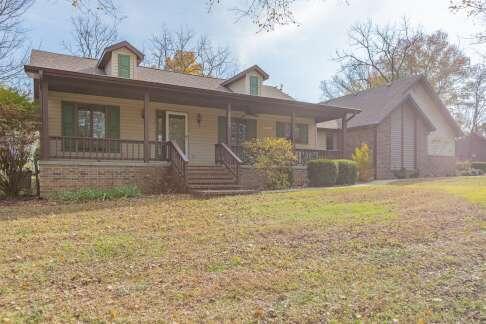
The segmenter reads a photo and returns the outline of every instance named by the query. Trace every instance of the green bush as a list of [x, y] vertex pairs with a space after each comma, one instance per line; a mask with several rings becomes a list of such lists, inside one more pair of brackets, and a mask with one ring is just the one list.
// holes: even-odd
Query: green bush
[[58, 192], [53, 195], [54, 199], [63, 201], [72, 202], [80, 202], [98, 200], [102, 201], [106, 200], [110, 200], [122, 198], [128, 198], [137, 197], [141, 196], [141, 191], [137, 186], [131, 185], [123, 186], [106, 189], [90, 188], [85, 188], [73, 191], [68, 191]]
[[311, 186], [319, 187], [324, 186], [332, 186], [336, 184], [338, 174], [338, 170], [337, 163], [331, 160], [319, 159], [321, 160], [314, 160], [307, 162], [307, 167], [309, 182]]
[[291, 142], [285, 139], [279, 138], [265, 138], [261, 139], [257, 139], [244, 143], [244, 147], [247, 157], [248, 162], [265, 175], [265, 188], [270, 190], [279, 189], [286, 189], [292, 187], [293, 175], [293, 166], [296, 161], [296, 157]]
[[471, 165], [472, 168], [475, 169], [480, 170], [484, 173], [486, 173], [486, 162], [472, 162]]
[[336, 160], [335, 163], [337, 164], [338, 172], [337, 178], [336, 180], [336, 184], [341, 185], [351, 185], [356, 183], [358, 176], [358, 167], [356, 162], [351, 160]]

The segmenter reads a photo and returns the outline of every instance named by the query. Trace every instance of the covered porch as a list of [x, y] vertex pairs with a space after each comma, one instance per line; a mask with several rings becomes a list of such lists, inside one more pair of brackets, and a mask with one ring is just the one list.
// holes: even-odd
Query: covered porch
[[[341, 158], [347, 121], [360, 111], [338, 107], [264, 97], [246, 95], [170, 85], [48, 69], [31, 71], [27, 66], [27, 72], [34, 74], [35, 82], [35, 94], [42, 106], [41, 160], [72, 159], [99, 161], [138, 161], [146, 163], [157, 161], [168, 161], [172, 163], [212, 163], [221, 162], [221, 147], [243, 163], [245, 159], [241, 143], [247, 136], [243, 128], [251, 129], [251, 120], [256, 124], [253, 137], [286, 137], [293, 142], [299, 164], [318, 158]], [[91, 123], [87, 131], [66, 132], [58, 131], [66, 116], [59, 116], [59, 107], [56, 112], [54, 108], [58, 101], [71, 103], [75, 114], [82, 110], [90, 112], [84, 118]], [[314, 132], [316, 122], [340, 119], [343, 126], [337, 133], [337, 145], [330, 150], [319, 147], [317, 136]], [[307, 142], [299, 142], [299, 125], [308, 125], [306, 130]], [[130, 102], [130, 107], [111, 111], [106, 107], [116, 107], [119, 100]], [[106, 129], [97, 133], [97, 115], [102, 115]], [[288, 126], [281, 135], [275, 130], [280, 124]], [[117, 118], [121, 119], [118, 128], [109, 123]], [[98, 98], [103, 98], [103, 102], [97, 106]], [[245, 124], [237, 121], [250, 121]]]

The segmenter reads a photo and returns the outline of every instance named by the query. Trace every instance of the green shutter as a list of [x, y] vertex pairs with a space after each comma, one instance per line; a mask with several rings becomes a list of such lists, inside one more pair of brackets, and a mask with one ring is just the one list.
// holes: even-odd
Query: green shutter
[[285, 123], [277, 121], [276, 124], [276, 136], [280, 138], [286, 138], [285, 131]]
[[[112, 139], [120, 139], [120, 111], [119, 107], [107, 106], [106, 109], [107, 116], [106, 120], [107, 124], [106, 131], [106, 137]], [[120, 143], [117, 141], [111, 143], [110, 152], [119, 153], [120, 151]]]
[[222, 116], [219, 116], [218, 119], [218, 143], [226, 143], [226, 135], [227, 121], [226, 117]]
[[75, 136], [75, 108], [74, 104], [70, 103], [62, 102], [62, 136], [66, 138], [63, 141], [63, 147], [64, 151], [72, 151], [74, 147], [74, 142], [70, 138]]
[[299, 137], [297, 140], [298, 143], [303, 144], [308, 144], [308, 125], [306, 124], [298, 124], [297, 127], [299, 130], [298, 135], [299, 133]]
[[251, 140], [257, 138], [257, 120], [253, 119], [247, 119], [246, 121], [247, 125], [247, 129], [246, 140]]
[[129, 55], [119, 54], [118, 57], [118, 76], [124, 78], [130, 78], [130, 57]]
[[255, 96], [259, 95], [258, 91], [259, 86], [258, 82], [259, 83], [258, 77], [254, 76], [250, 76], [250, 94]]

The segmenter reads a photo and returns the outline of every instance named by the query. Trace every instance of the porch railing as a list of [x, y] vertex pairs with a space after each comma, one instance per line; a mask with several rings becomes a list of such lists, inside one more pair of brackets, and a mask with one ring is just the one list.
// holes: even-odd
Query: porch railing
[[[296, 165], [305, 165], [308, 161], [312, 160], [321, 159], [338, 159], [342, 157], [341, 151], [337, 150], [324, 150], [308, 149], [304, 149], [296, 148], [295, 153], [297, 158]], [[248, 155], [245, 150], [243, 146], [231, 146], [231, 150], [243, 161], [242, 163], [244, 164], [249, 162]]]
[[[49, 158], [70, 159], [112, 160], [144, 161], [144, 141], [134, 140], [126, 140], [103, 138], [75, 137], [49, 137]], [[167, 146], [165, 142], [149, 141], [149, 160], [154, 161], [167, 161]]]
[[300, 165], [305, 165], [308, 161], [312, 160], [321, 159], [337, 159], [341, 158], [341, 152], [336, 150], [325, 150], [303, 149], [297, 149], [296, 148], [295, 153], [297, 157], [297, 164]]
[[187, 184], [187, 165], [189, 161], [186, 156], [179, 147], [174, 141], [168, 141], [166, 146], [167, 148], [167, 157], [177, 175], [179, 176], [185, 187]]
[[224, 143], [215, 144], [215, 164], [222, 164], [232, 173], [236, 180], [236, 182], [239, 182], [240, 166], [242, 164], [242, 160]]

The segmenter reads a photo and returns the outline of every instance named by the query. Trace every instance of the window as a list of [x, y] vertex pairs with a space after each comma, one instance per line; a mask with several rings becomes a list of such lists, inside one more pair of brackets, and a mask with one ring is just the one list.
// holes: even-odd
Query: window
[[328, 133], [330, 132], [326, 133], [326, 150], [334, 150], [336, 149], [335, 140], [335, 134], [333, 133]]
[[258, 96], [259, 94], [259, 80], [257, 76], [250, 76], [250, 95]]
[[130, 65], [130, 55], [120, 54], [118, 56], [118, 76], [124, 78], [130, 78], [130, 74], [131, 70]]
[[[97, 144], [93, 145], [90, 141], [80, 138], [90, 138], [103, 139], [107, 138], [114, 139], [119, 139], [120, 133], [120, 116], [119, 107], [105, 106], [62, 102], [62, 135], [65, 139], [64, 150], [71, 151], [104, 150], [103, 142], [92, 142]], [[111, 152], [119, 152], [119, 142], [112, 142]]]
[[[295, 139], [295, 143], [298, 144], [308, 144], [308, 125], [306, 124], [296, 124], [295, 127], [294, 133]], [[290, 123], [282, 122], [277, 122], [277, 137], [291, 139], [291, 125]]]
[[[245, 142], [249, 140], [253, 139], [257, 137], [257, 128], [256, 130], [257, 120], [253, 119], [231, 118], [231, 146], [240, 146]], [[219, 143], [226, 143], [226, 133], [227, 121], [226, 117], [220, 116], [218, 119], [218, 139]]]

